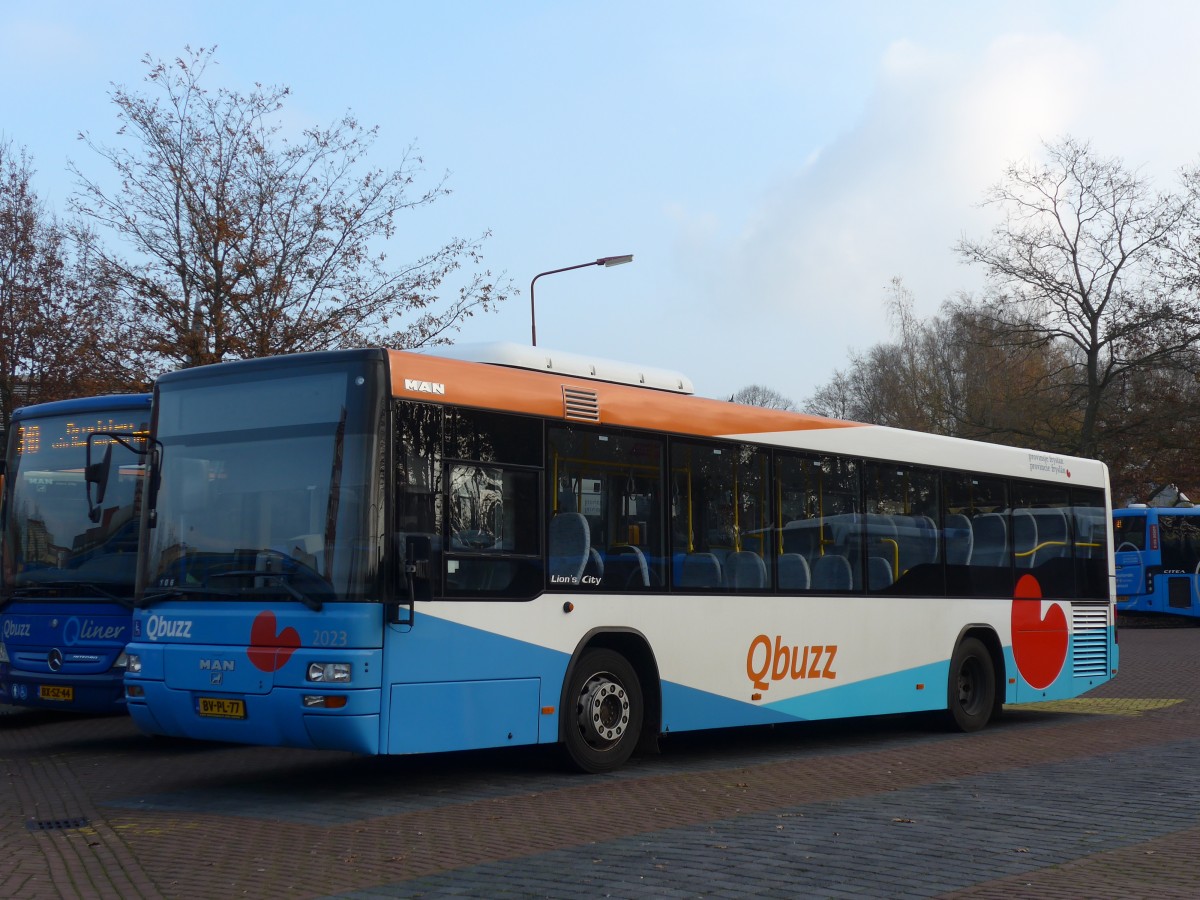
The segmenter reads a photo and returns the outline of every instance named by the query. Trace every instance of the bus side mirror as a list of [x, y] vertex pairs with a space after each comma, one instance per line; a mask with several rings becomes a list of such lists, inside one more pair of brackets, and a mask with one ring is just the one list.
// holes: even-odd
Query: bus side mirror
[[149, 484], [146, 505], [150, 527], [156, 527], [157, 515], [156, 511], [158, 495], [161, 484], [162, 450], [162, 444], [156, 441], [148, 453]]
[[[414, 606], [416, 601], [432, 600], [432, 585], [430, 569], [430, 563], [432, 555], [432, 541], [428, 535], [404, 535], [403, 558], [400, 565], [401, 586], [407, 594], [388, 612], [388, 623], [412, 626], [414, 621]], [[401, 612], [402, 608], [406, 609], [406, 616]]]
[[432, 553], [432, 542], [430, 536], [420, 535], [407, 535], [405, 546], [405, 561], [404, 568], [410, 602], [417, 600], [426, 601], [432, 599], [432, 582], [430, 568]]
[[[92, 439], [93, 435], [89, 435], [86, 450], [85, 482], [89, 509], [89, 518], [94, 524], [100, 521], [101, 509], [110, 475], [112, 458], [112, 443], [106, 446], [104, 455], [101, 461], [97, 463], [91, 463]], [[96, 485], [96, 496], [93, 504], [91, 493], [92, 485]]]

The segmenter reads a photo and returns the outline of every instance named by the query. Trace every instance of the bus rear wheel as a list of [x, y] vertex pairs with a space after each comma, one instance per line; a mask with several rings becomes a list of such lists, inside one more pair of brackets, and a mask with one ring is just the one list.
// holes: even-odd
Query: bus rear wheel
[[633, 667], [621, 654], [609, 649], [599, 648], [585, 651], [577, 663], [569, 686], [563, 711], [565, 717], [565, 749], [570, 763], [580, 771], [596, 774], [614, 770], [626, 762], [632, 754], [640, 736], [644, 709], [640, 683]]
[[990, 653], [981, 641], [976, 638], [968, 637], [959, 643], [951, 658], [948, 688], [948, 722], [954, 729], [964, 732], [971, 732], [981, 730], [991, 719], [995, 704], [996, 673]]

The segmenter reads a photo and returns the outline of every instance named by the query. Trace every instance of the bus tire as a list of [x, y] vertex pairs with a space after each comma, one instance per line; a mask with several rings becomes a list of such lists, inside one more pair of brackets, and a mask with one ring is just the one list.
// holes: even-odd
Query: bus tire
[[981, 641], [971, 636], [961, 641], [955, 649], [951, 659], [948, 687], [948, 724], [955, 730], [966, 732], [978, 731], [986, 725], [992, 716], [996, 700], [995, 694], [996, 680], [995, 668], [990, 653]]
[[564, 703], [564, 743], [568, 761], [581, 772], [596, 774], [612, 771], [628, 760], [639, 740], [644, 714], [644, 706], [640, 682], [632, 665], [618, 652], [604, 648], [593, 648], [584, 652], [576, 664]]

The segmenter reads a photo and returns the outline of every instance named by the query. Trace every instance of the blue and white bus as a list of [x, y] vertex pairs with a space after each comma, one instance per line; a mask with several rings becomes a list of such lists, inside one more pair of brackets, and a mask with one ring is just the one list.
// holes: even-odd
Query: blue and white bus
[[397, 755], [558, 742], [580, 770], [606, 772], [669, 732], [935, 709], [961, 730], [981, 729], [1004, 703], [1075, 697], [1116, 674], [1108, 470], [1097, 462], [698, 398], [683, 375], [513, 345], [459, 350], [475, 360], [383, 350], [340, 351], [234, 362], [170, 373], [157, 380], [154, 409], [155, 468], [143, 517], [143, 548], [126, 683], [128, 710], [151, 734]]
[[1134, 506], [1114, 511], [1114, 531], [1118, 613], [1165, 614], [1190, 617], [1200, 616], [1200, 507], [1167, 507]]
[[[130, 636], [143, 482], [143, 445], [150, 426], [150, 395], [118, 395], [59, 401], [16, 409], [9, 429], [0, 530], [0, 702], [13, 705], [95, 713], [124, 711], [124, 647]], [[111, 448], [109, 486], [101, 504], [90, 504], [85, 473], [89, 437], [93, 445]]]

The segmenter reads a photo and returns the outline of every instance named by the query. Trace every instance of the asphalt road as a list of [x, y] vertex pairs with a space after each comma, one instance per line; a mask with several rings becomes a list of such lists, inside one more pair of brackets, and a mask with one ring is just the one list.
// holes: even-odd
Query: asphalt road
[[983, 733], [948, 734], [927, 717], [910, 716], [670, 737], [659, 755], [636, 758], [617, 774], [599, 777], [568, 774], [546, 748], [424, 757], [384, 758], [150, 739], [123, 717], [79, 717], [0, 708], [0, 897], [102, 897], [746, 897], [1200, 897], [1200, 628], [1123, 628], [1119, 677], [1077, 701], [1011, 708]]

